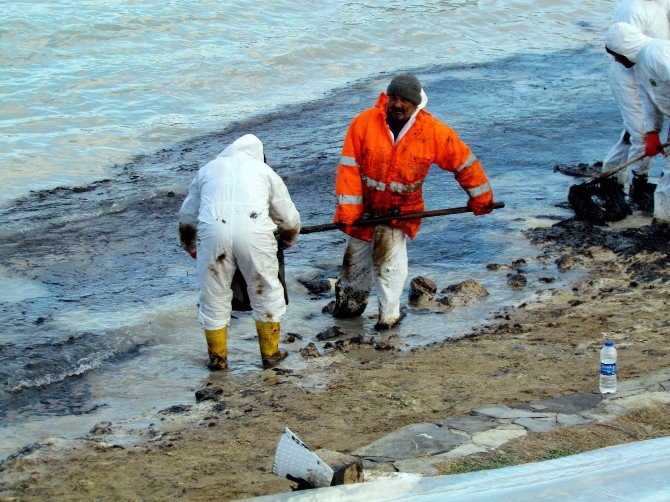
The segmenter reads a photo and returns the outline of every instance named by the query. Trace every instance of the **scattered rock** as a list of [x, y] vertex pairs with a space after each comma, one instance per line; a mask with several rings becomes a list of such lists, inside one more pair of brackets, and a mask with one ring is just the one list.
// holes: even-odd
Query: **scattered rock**
[[303, 336], [299, 334], [295, 333], [287, 333], [286, 337], [283, 340], [284, 343], [293, 343], [297, 340], [303, 340]]
[[562, 255], [557, 259], [556, 264], [559, 272], [565, 272], [572, 269], [576, 268], [577, 264], [575, 258], [569, 255]]
[[227, 408], [227, 404], [224, 402], [218, 402], [212, 407], [212, 411], [219, 413], [225, 411]]
[[434, 294], [437, 290], [436, 283], [432, 280], [426, 277], [418, 276], [413, 278], [410, 284], [410, 294], [409, 296], [411, 300], [415, 296], [421, 296], [426, 293], [430, 295]]
[[527, 284], [527, 278], [523, 274], [518, 273], [514, 274], [509, 274], [507, 283], [512, 289], [519, 290], [523, 289]]
[[466, 306], [489, 295], [489, 293], [479, 282], [472, 280], [467, 280], [460, 283], [449, 286], [440, 292], [443, 294], [449, 295], [439, 300], [440, 302], [451, 307]]
[[513, 262], [512, 263], [512, 267], [517, 269], [527, 264], [526, 260], [522, 258], [523, 259], [518, 259]]
[[331, 283], [329, 280], [323, 277], [318, 277], [316, 278], [307, 279], [303, 278], [298, 278], [298, 282], [307, 288], [308, 292], [316, 296], [321, 296], [328, 292], [330, 292], [332, 288]]
[[322, 308], [322, 313], [331, 314], [333, 313], [336, 302], [334, 300], [330, 302]]
[[339, 326], [336, 325], [329, 328], [323, 332], [316, 334], [316, 338], [321, 341], [327, 340], [339, 337], [345, 335], [346, 333], [342, 331]]
[[310, 341], [310, 343], [301, 349], [300, 352], [301, 356], [306, 359], [312, 358], [321, 357], [321, 355], [318, 349], [314, 343]]
[[210, 400], [216, 400], [217, 396], [223, 393], [223, 389], [218, 386], [214, 386], [210, 381], [206, 387], [195, 392], [196, 402], [199, 403], [203, 401]]
[[374, 343], [374, 349], [380, 351], [400, 350], [396, 346], [398, 339], [397, 335], [392, 335], [386, 340], [381, 340]]
[[107, 421], [103, 421], [98, 423], [91, 429], [90, 434], [95, 435], [106, 435], [112, 433], [111, 422]]
[[446, 296], [436, 296], [437, 287], [434, 281], [425, 277], [419, 276], [413, 279], [410, 286], [409, 304], [416, 308], [433, 310], [443, 312], [455, 307], [470, 305], [473, 301], [481, 299], [489, 294], [485, 288], [475, 281], [471, 280], [467, 280], [457, 284], [452, 285], [442, 290], [441, 294]]
[[410, 290], [408, 298], [408, 301], [410, 305], [416, 308], [433, 308], [435, 303], [433, 297], [434, 293], [437, 291], [437, 287], [434, 281], [426, 277], [418, 276], [413, 278], [410, 284]]
[[174, 414], [183, 413], [189, 411], [192, 407], [192, 405], [182, 404], [180, 405], [174, 405], [159, 411], [159, 414]]
[[363, 344], [370, 344], [373, 342], [366, 341], [364, 337], [360, 334], [343, 340], [338, 340], [334, 342], [328, 342], [324, 345], [324, 349], [333, 349], [338, 352], [347, 353], [349, 349], [352, 345], [359, 346]]

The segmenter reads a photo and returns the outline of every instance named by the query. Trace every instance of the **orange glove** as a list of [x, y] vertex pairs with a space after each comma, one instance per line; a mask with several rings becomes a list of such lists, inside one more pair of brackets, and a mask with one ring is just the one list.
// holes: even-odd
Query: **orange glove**
[[489, 200], [484, 199], [484, 200], [476, 198], [470, 198], [467, 203], [467, 205], [473, 212], [477, 216], [491, 213], [493, 209], [493, 202]]
[[660, 136], [658, 132], [649, 132], [646, 136], [645, 155], [652, 157], [660, 153], [665, 155], [665, 153], [661, 146]]

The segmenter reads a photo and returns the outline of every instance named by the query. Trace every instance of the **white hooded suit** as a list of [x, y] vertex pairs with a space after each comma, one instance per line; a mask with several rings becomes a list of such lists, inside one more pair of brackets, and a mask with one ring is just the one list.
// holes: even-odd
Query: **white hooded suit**
[[[616, 53], [624, 56], [635, 64], [634, 69], [641, 98], [644, 118], [645, 132], [660, 131], [665, 117], [670, 117], [670, 41], [651, 38], [643, 34], [635, 27], [627, 23], [615, 23], [608, 31], [606, 37], [606, 47]], [[654, 193], [654, 217], [663, 220], [670, 221], [670, 157], [666, 156], [661, 179]]]
[[179, 225], [189, 225], [197, 229], [197, 274], [200, 290], [198, 319], [204, 330], [217, 330], [230, 325], [232, 295], [231, 284], [235, 270], [239, 268], [246, 281], [254, 319], [263, 322], [281, 322], [286, 310], [283, 286], [278, 278], [277, 239], [274, 234], [276, 229], [286, 245], [291, 245], [299, 233], [300, 217], [281, 178], [264, 162], [263, 145], [257, 137], [248, 133], [229, 145], [218, 157], [201, 168], [192, 182], [179, 214]]
[[[622, 116], [624, 129], [619, 140], [609, 152], [603, 162], [603, 173], [627, 161], [644, 153], [645, 145], [645, 131], [643, 127], [643, 111], [633, 67], [627, 68], [613, 60], [610, 66], [609, 81], [615, 100]], [[638, 28], [640, 32], [650, 37], [666, 40], [670, 39], [670, 24], [668, 20], [668, 0], [623, 0], [619, 5], [614, 14], [614, 22], [626, 22]], [[632, 165], [632, 171], [638, 174], [648, 174], [651, 162], [651, 158], [646, 158]], [[625, 183], [627, 171], [623, 171], [619, 177], [621, 184]], [[630, 143], [625, 140], [626, 131], [630, 136]]]

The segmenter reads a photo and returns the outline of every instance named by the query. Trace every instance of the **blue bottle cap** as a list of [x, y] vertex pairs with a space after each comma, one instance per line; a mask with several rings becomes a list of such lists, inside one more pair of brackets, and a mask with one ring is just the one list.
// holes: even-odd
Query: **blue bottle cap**
[[612, 341], [606, 341], [605, 344], [605, 346], [614, 346], [614, 342]]

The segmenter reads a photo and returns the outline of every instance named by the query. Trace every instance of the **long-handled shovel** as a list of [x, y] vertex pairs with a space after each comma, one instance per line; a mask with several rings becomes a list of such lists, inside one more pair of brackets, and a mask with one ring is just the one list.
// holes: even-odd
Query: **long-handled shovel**
[[[410, 213], [392, 216], [364, 219], [354, 222], [353, 226], [375, 225], [393, 220], [403, 220], [423, 218], [464, 213], [472, 211], [468, 206], [428, 211], [417, 213]], [[233, 291], [232, 309], [236, 311], [248, 311], [252, 310], [248, 293], [246, 281], [238, 269], [235, 273], [231, 287]], [[341, 226], [334, 223], [302, 227], [300, 233], [305, 234], [321, 232], [339, 229]], [[288, 294], [285, 281], [284, 260], [283, 250], [280, 247], [277, 254], [279, 265], [279, 279], [283, 286], [285, 299], [288, 305]], [[493, 205], [493, 209], [499, 209], [505, 207], [504, 202], [498, 202]]]
[[[419, 219], [447, 215], [467, 213], [472, 211], [468, 206], [426, 211], [415, 213], [410, 213], [380, 217], [363, 219], [355, 221], [351, 226], [366, 226], [379, 224], [396, 220], [402, 220]], [[342, 225], [335, 223], [330, 223], [318, 225], [301, 227], [300, 234], [307, 234], [334, 230], [342, 228]], [[497, 202], [492, 205], [493, 209], [505, 208], [504, 202]]]
[[[573, 185], [569, 188], [568, 203], [575, 213], [575, 219], [600, 224], [610, 221], [618, 221], [633, 213], [630, 207], [626, 201], [622, 186], [611, 175], [619, 172], [632, 164], [645, 158], [646, 154], [641, 154], [591, 179], [579, 184]], [[670, 146], [670, 141], [660, 146], [664, 148]]]

